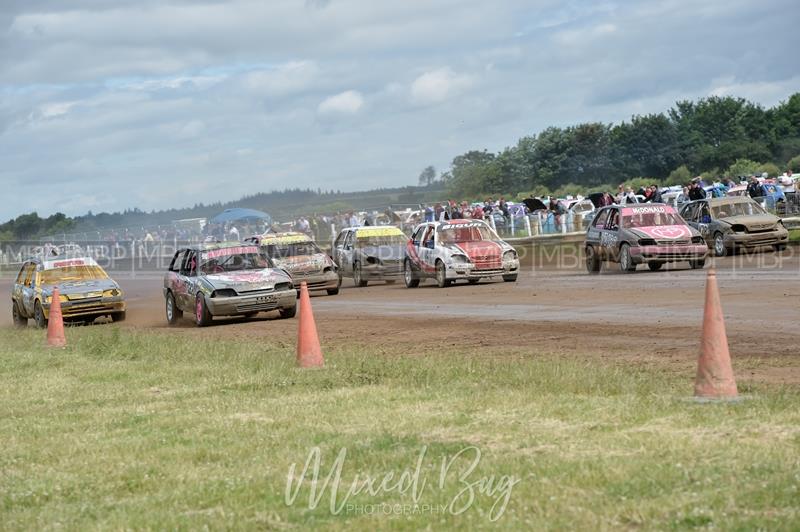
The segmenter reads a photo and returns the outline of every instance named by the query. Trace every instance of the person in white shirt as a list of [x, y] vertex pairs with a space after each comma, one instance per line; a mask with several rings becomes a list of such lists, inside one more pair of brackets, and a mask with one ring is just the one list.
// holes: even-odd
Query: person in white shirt
[[240, 235], [238, 230], [236, 226], [232, 226], [229, 232], [230, 239], [233, 241], [239, 241], [240, 239]]

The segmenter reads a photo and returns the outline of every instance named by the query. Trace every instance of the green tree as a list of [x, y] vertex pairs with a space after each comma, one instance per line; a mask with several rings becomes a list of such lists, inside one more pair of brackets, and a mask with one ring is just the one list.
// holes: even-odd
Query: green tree
[[726, 176], [733, 178], [748, 176], [758, 173], [760, 173], [760, 169], [763, 164], [747, 159], [738, 159], [726, 170]]
[[666, 179], [665, 184], [669, 186], [680, 185], [684, 185], [688, 183], [691, 179], [692, 175], [686, 165], [681, 165], [670, 173]]
[[424, 186], [431, 186], [436, 178], [436, 170], [434, 166], [430, 165], [423, 169], [419, 176], [419, 185]]

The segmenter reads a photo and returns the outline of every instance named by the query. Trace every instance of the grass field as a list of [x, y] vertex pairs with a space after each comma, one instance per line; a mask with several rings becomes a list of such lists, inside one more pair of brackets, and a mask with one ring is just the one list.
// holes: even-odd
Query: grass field
[[[510, 353], [491, 356], [463, 353], [401, 353], [389, 347], [328, 347], [325, 370], [302, 371], [294, 368], [292, 346], [223, 341], [207, 346], [182, 335], [134, 332], [109, 325], [69, 329], [69, 348], [45, 351], [42, 331], [0, 329], [0, 435], [0, 529], [158, 529], [235, 528], [422, 529], [463, 528], [549, 529], [692, 528], [797, 530], [800, 526], [800, 392], [796, 389], [753, 384], [740, 385], [749, 398], [738, 403], [698, 404], [689, 399], [693, 375], [677, 375], [654, 368], [624, 367], [586, 357], [571, 360], [554, 353]], [[346, 449], [334, 511], [330, 507], [331, 480], [315, 509], [309, 503], [311, 484], [308, 474], [291, 505], [286, 501], [288, 470], [296, 462], [295, 481], [313, 447], [321, 449], [320, 489], [342, 448]], [[354, 478], [377, 477], [373, 493], [346, 494]], [[390, 472], [396, 476], [380, 488], [377, 483]], [[416, 499], [408, 481], [417, 478]], [[451, 465], [442, 474], [442, 459]]]

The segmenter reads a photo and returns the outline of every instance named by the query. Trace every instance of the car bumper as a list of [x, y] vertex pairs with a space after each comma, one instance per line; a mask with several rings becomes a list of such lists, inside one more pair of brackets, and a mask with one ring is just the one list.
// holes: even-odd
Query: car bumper
[[[61, 314], [64, 319], [81, 317], [85, 318], [90, 317], [96, 317], [124, 312], [126, 309], [126, 304], [124, 300], [120, 299], [102, 299], [98, 300], [80, 300], [61, 302]], [[50, 304], [44, 304], [43, 309], [46, 318], [49, 319], [50, 311]]]
[[749, 248], [754, 247], [767, 246], [784, 243], [788, 242], [788, 230], [780, 230], [761, 233], [729, 233], [724, 236], [725, 246], [729, 248], [734, 247]]
[[298, 273], [291, 273], [294, 286], [298, 290], [300, 287], [301, 283], [305, 281], [309, 290], [320, 290], [335, 289], [339, 284], [339, 280], [338, 273], [334, 271], [328, 271], [305, 275]]
[[505, 275], [517, 274], [519, 270], [519, 260], [518, 260], [504, 262], [500, 268], [480, 269], [476, 268], [474, 264], [470, 263], [461, 263], [448, 265], [446, 269], [446, 277], [448, 280], [469, 279], [478, 279], [490, 277], [497, 277]]
[[249, 295], [241, 295], [233, 297], [222, 297], [206, 298], [206, 304], [209, 311], [213, 316], [228, 316], [245, 314], [249, 313], [291, 308], [296, 305], [297, 295], [296, 290], [290, 289], [277, 292], [272, 292]]
[[705, 258], [708, 252], [708, 247], [704, 244], [693, 244], [681, 246], [636, 246], [630, 248], [631, 256], [635, 264], [640, 264], [652, 262], [672, 262], [692, 260], [701, 260]]
[[401, 279], [403, 276], [403, 267], [402, 263], [394, 265], [369, 264], [363, 265], [361, 270], [362, 276], [365, 280], [390, 280]]

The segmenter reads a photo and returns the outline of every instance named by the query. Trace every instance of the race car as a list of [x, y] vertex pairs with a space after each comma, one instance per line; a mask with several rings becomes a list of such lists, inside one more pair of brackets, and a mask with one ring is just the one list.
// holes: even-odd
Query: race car
[[33, 319], [38, 328], [47, 327], [54, 288], [58, 288], [63, 320], [70, 322], [91, 322], [100, 316], [110, 317], [114, 322], [124, 320], [126, 316], [126, 305], [123, 292], [117, 282], [110, 278], [104, 270], [91, 257], [54, 257], [49, 255], [41, 257], [29, 259], [23, 263], [12, 289], [12, 312], [14, 325], [26, 327], [29, 319]]
[[215, 316], [253, 316], [262, 311], [278, 310], [281, 318], [292, 318], [296, 315], [297, 295], [291, 276], [282, 269], [272, 267], [270, 260], [261, 253], [258, 246], [248, 243], [235, 242], [199, 244], [180, 249], [176, 252], [165, 275], [163, 288], [167, 322], [171, 325], [177, 324], [185, 311], [192, 314], [197, 325], [201, 327], [209, 325]]
[[341, 282], [341, 278], [338, 273], [338, 268], [332, 258], [323, 252], [313, 240], [308, 235], [298, 232], [285, 232], [283, 233], [271, 233], [246, 239], [260, 246], [262, 251], [270, 258], [276, 267], [285, 269], [292, 277], [295, 288], [299, 289], [302, 281], [306, 281], [309, 291], [326, 290], [329, 295], [338, 295]]
[[384, 281], [388, 284], [392, 284], [402, 276], [402, 260], [404, 256], [407, 237], [399, 228], [392, 226], [361, 226], [342, 229], [333, 244], [332, 254], [338, 266], [340, 275], [353, 278], [356, 287], [364, 287], [372, 280]]
[[692, 269], [703, 268], [708, 250], [701, 234], [688, 225], [677, 213], [673, 207], [663, 204], [652, 203], [633, 206], [613, 205], [600, 209], [587, 231], [585, 246], [585, 259], [588, 272], [594, 274], [599, 272], [603, 261], [618, 262], [621, 270], [627, 272], [635, 271], [638, 264], [647, 264], [650, 270], [657, 271], [667, 262], [688, 261]]
[[457, 219], [448, 221], [423, 223], [416, 227], [407, 246], [404, 264], [404, 280], [408, 288], [417, 287], [422, 279], [431, 277], [435, 279], [439, 287], [445, 287], [457, 280], [463, 279], [473, 284], [484, 278], [501, 278], [507, 282], [517, 281], [519, 262], [516, 250], [501, 239], [484, 221], [475, 219]]
[[764, 246], [772, 246], [777, 252], [785, 249], [788, 243], [788, 231], [784, 226], [780, 218], [765, 211], [761, 205], [753, 199], [745, 196], [739, 197], [730, 196], [723, 198], [712, 198], [694, 201], [684, 205], [681, 210], [681, 216], [704, 237], [708, 245], [716, 256], [724, 256], [731, 250]]

